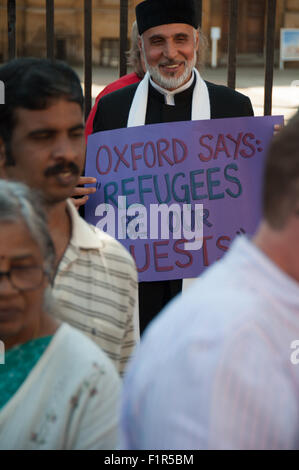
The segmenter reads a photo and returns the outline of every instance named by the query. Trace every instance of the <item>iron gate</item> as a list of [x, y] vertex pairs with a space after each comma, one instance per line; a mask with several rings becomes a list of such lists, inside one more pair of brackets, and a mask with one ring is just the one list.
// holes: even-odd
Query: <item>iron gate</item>
[[[270, 115], [272, 110], [272, 100], [274, 57], [276, 6], [276, 0], [267, 0], [266, 19], [265, 60], [265, 83], [264, 106], [264, 115]], [[84, 72], [85, 94], [85, 117], [90, 113], [92, 101], [92, 0], [82, 0], [84, 3]], [[230, 88], [235, 88], [236, 82], [236, 67], [237, 45], [238, 23], [238, 4], [240, 0], [230, 0], [229, 7], [229, 29], [228, 52], [228, 61], [227, 84]], [[127, 71], [126, 57], [125, 54], [127, 46], [128, 24], [128, 0], [120, 0], [120, 49], [119, 72], [120, 76], [125, 75]], [[52, 60], [55, 60], [54, 51], [55, 33], [54, 16], [54, 0], [46, 0], [46, 41], [47, 57]], [[8, 51], [9, 59], [16, 58], [16, 0], [7, 0], [8, 34]], [[200, 13], [200, 25], [202, 16], [202, 0], [197, 0]]]

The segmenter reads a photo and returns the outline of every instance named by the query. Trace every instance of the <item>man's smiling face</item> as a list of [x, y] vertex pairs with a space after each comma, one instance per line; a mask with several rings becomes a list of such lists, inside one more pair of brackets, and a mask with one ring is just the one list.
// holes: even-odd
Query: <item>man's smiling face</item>
[[199, 33], [191, 25], [178, 23], [174, 23], [151, 28], [144, 32], [140, 40], [140, 47], [148, 70], [153, 80], [159, 85], [169, 90], [174, 90], [180, 87], [190, 79], [193, 68], [196, 62], [196, 54], [199, 44]]

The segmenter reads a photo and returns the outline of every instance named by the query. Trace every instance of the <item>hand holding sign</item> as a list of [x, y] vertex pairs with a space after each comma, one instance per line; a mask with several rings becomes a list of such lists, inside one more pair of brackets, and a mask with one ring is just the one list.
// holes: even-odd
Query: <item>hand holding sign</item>
[[90, 194], [94, 194], [96, 192], [96, 188], [92, 187], [87, 187], [83, 185], [91, 184], [95, 184], [97, 182], [96, 178], [92, 177], [81, 176], [79, 179], [78, 185], [74, 190], [72, 196], [72, 201], [75, 206], [77, 209], [88, 201], [89, 197]]

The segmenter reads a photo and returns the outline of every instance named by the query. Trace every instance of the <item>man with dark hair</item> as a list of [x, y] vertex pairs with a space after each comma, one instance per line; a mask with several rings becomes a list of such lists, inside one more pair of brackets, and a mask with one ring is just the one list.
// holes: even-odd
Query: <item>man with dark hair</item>
[[299, 401], [299, 213], [299, 112], [275, 137], [268, 151], [264, 180], [263, 201], [263, 219], [253, 240], [239, 235], [223, 259], [215, 264], [180, 298], [164, 311], [149, 329], [127, 375], [124, 392], [123, 422], [124, 447], [135, 449], [298, 449]]
[[[199, 18], [196, 0], [145, 0], [136, 6], [136, 15], [139, 34], [139, 47], [147, 69], [147, 73], [141, 83], [132, 85], [103, 97], [94, 120], [93, 132], [165, 122], [249, 116], [254, 114], [249, 98], [231, 89], [204, 81], [195, 67], [197, 60], [197, 54], [204, 47], [199, 27]], [[181, 290], [182, 280], [139, 283], [140, 325], [142, 331], [154, 316]]]
[[48, 217], [50, 232], [54, 242], [56, 251], [56, 274], [54, 284], [54, 295], [59, 301], [60, 309], [58, 317], [83, 331], [99, 344], [113, 361], [118, 371], [122, 373], [138, 336], [133, 318], [137, 294], [136, 269], [133, 261], [129, 254], [116, 240], [94, 227], [87, 224], [78, 214], [75, 208], [68, 199], [72, 195], [84, 166], [85, 148], [83, 113], [84, 100], [79, 79], [73, 70], [65, 64], [58, 62], [52, 63], [48, 60], [28, 58], [14, 60], [0, 67], [0, 79], [5, 85], [5, 104], [0, 107], [0, 177], [21, 181], [36, 189], [40, 190], [43, 196]]

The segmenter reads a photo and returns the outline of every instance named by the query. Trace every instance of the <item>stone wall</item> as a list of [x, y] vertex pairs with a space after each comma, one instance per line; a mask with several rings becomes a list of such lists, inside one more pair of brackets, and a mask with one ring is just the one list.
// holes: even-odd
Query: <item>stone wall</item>
[[[57, 56], [72, 63], [79, 63], [83, 61], [83, 41], [84, 37], [83, 8], [84, 4], [83, 0], [60, 0], [55, 2], [55, 47]], [[118, 65], [119, 17], [119, 0], [93, 0], [93, 19], [92, 23], [93, 29], [92, 43], [94, 64], [113, 65]], [[17, 0], [17, 55], [29, 55], [41, 57], [46, 56], [46, 19], [45, 0]], [[277, 5], [278, 10], [277, 19], [277, 49], [279, 46], [279, 27], [299, 27], [299, 0], [278, 0]], [[203, 21], [202, 28], [209, 41], [211, 25], [223, 27], [223, 6], [224, 0], [203, 0]], [[0, 0], [0, 60], [7, 60], [7, 35], [6, 0]], [[134, 8], [141, 0], [129, 0], [129, 29], [128, 40], [130, 36], [130, 29], [135, 17]], [[226, 54], [227, 40], [221, 43], [221, 53]]]

